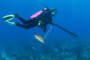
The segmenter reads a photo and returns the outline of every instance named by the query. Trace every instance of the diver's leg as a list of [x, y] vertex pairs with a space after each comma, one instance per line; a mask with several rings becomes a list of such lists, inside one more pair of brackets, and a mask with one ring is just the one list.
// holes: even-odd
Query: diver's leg
[[35, 22], [31, 20], [31, 23], [29, 20], [29, 23], [25, 24], [21, 24], [16, 22], [15, 25], [26, 29], [32, 28], [37, 26], [37, 22]]
[[15, 25], [19, 27], [26, 28], [24, 29], [29, 29], [29, 27], [27, 25], [18, 23], [16, 21]]
[[[32, 28], [38, 26], [38, 20], [36, 19], [30, 19], [32, 20], [28, 20], [24, 22], [26, 23], [22, 24], [16, 22], [16, 24], [14, 25], [25, 28], [26, 29]], [[21, 17], [20, 20], [22, 20]]]
[[14, 14], [15, 18], [17, 18], [24, 24], [26, 24], [26, 20], [24, 20], [21, 16], [20, 18], [18, 14]]
[[26, 24], [26, 21], [21, 17], [16, 17], [24, 24]]

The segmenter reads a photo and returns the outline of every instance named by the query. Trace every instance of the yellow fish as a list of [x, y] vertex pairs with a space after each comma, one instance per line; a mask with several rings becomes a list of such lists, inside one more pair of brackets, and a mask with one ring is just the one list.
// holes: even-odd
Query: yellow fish
[[38, 35], [34, 35], [35, 38], [39, 41], [43, 43], [44, 43], [44, 40], [42, 36]]

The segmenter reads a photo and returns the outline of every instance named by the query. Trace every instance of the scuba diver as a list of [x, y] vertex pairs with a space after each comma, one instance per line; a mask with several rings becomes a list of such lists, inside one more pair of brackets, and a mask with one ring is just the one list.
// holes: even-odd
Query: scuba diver
[[[33, 15], [32, 15], [30, 20], [27, 20], [27, 21], [20, 17], [16, 14], [14, 14], [16, 18], [17, 18], [24, 24], [22, 24], [15, 22], [15, 25], [21, 27], [25, 28], [26, 29], [32, 28], [37, 26], [43, 30], [43, 32], [47, 32], [46, 31], [47, 24], [51, 24], [52, 22], [52, 16], [55, 16], [57, 10], [54, 8], [50, 10], [49, 8], [45, 8], [35, 14], [35, 16]], [[41, 11], [42, 13], [39, 15], [39, 14]], [[36, 16], [37, 14], [39, 16]]]
[[[31, 16], [31, 19], [27, 20], [25, 20], [17, 14], [13, 14], [14, 18], [18, 18], [23, 24], [21, 24], [17, 22], [9, 22], [9, 21], [7, 22], [11, 25], [14, 25], [25, 28], [25, 29], [29, 29], [34, 27], [39, 26], [39, 28], [40, 28], [44, 31], [42, 32], [46, 32], [46, 30], [47, 24], [51, 24], [52, 22], [52, 16], [56, 16], [55, 15], [57, 11], [55, 8], [51, 9], [47, 8], [45, 8], [43, 9]], [[4, 20], [7, 18], [5, 18], [2, 20], [6, 21], [8, 20]], [[10, 16], [9, 15], [9, 17], [10, 17]]]
[[[47, 26], [49, 24], [54, 25], [67, 32], [76, 37], [78, 36], [73, 33], [67, 30], [56, 24], [52, 22], [52, 16], [55, 16], [56, 12], [57, 14], [57, 9], [55, 8], [50, 9], [47, 7], [43, 9], [31, 16], [29, 17], [32, 19], [26, 20], [25, 20], [17, 14], [10, 15], [6, 16], [4, 16], [2, 20], [6, 22], [11, 25], [15, 25], [26, 29], [29, 29], [37, 26], [43, 30], [43, 32], [46, 32]], [[17, 22], [10, 22], [10, 20], [14, 19], [12, 18], [17, 18], [24, 24], [21, 24]]]

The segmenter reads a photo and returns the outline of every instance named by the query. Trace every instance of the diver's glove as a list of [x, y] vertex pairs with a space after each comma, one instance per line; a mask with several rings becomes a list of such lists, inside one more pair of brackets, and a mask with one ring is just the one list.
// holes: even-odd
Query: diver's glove
[[46, 32], [46, 26], [43, 27], [43, 32]]

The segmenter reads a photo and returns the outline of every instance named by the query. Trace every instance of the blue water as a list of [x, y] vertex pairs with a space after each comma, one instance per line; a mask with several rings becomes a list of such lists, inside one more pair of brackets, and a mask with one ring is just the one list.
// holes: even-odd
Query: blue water
[[[0, 60], [5, 60], [3, 59], [10, 60], [90, 60], [90, 40], [89, 42], [90, 38], [90, 0], [0, 0]], [[2, 22], [2, 17], [6, 15], [13, 14], [18, 14], [26, 20], [30, 19], [30, 16], [40, 10], [44, 8], [45, 7], [41, 4], [42, 2], [46, 4], [49, 8], [51, 8], [55, 7], [57, 9], [57, 13], [55, 17], [53, 17], [53, 22], [72, 32], [78, 36], [79, 37], [75, 38], [73, 36], [59, 28], [55, 26], [53, 26], [51, 32], [50, 32], [45, 40], [45, 42], [44, 44], [40, 42], [34, 38], [34, 34], [38, 34], [44, 36], [45, 36], [46, 33], [43, 33], [43, 32], [40, 28], [36, 27], [31, 29], [25, 29], [20, 27], [14, 26], [12, 26], [3, 21]], [[18, 19], [14, 18], [16, 19], [11, 20], [16, 22], [16, 21], [21, 23]], [[48, 25], [47, 28], [47, 32], [49, 31], [50, 25]]]

